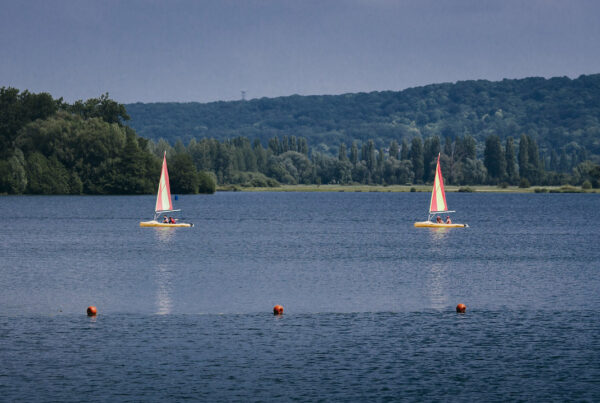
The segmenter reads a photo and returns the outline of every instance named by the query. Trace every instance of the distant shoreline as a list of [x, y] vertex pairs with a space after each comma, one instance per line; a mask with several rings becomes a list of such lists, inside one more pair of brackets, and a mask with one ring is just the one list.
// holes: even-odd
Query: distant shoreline
[[[217, 187], [217, 191], [271, 192], [431, 192], [431, 185], [392, 185], [388, 186], [378, 185], [282, 185], [278, 187], [245, 187], [234, 185], [223, 185]], [[543, 186], [524, 188], [513, 186], [505, 187], [476, 185], [474, 186], [445, 186], [446, 192], [504, 193], [600, 193], [600, 189], [589, 189], [585, 190], [580, 187], [570, 186]]]
[[[375, 192], [384, 193], [415, 192], [430, 193], [432, 188], [431, 185], [394, 185], [387, 186], [379, 185], [331, 185], [282, 185], [278, 187], [245, 187], [238, 185], [221, 185], [216, 188], [216, 192], [236, 192], [240, 191], [245, 192], [345, 192], [364, 193]], [[600, 194], [600, 189], [583, 189], [578, 186], [543, 186], [524, 188], [520, 188], [516, 186], [511, 186], [503, 188], [497, 186], [479, 185], [472, 186], [445, 186], [446, 192], [451, 193], [457, 192], [472, 193], [559, 193]], [[92, 194], [72, 195], [53, 195], [31, 194], [9, 195], [5, 193], [0, 193], [0, 197], [5, 196], [118, 196], [123, 194], [108, 194], [96, 195]], [[147, 196], [152, 194], [140, 194], [139, 196]], [[172, 193], [174, 194], [183, 195], [180, 193]]]

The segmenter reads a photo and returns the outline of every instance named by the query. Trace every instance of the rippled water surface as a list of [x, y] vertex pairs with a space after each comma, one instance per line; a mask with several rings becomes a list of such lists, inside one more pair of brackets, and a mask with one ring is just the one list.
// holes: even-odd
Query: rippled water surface
[[[458, 211], [453, 221], [469, 223], [470, 228], [447, 230], [416, 229], [411, 224], [426, 217], [429, 193], [220, 193], [213, 196], [182, 196], [175, 202], [194, 229], [139, 228], [138, 222], [150, 218], [154, 197], [0, 197], [0, 207], [10, 218], [0, 229], [0, 400], [116, 401], [135, 400], [322, 400], [600, 400], [600, 196], [575, 194], [447, 194], [450, 207]], [[84, 316], [87, 305], [97, 305], [100, 314], [95, 318]], [[268, 314], [276, 303], [285, 306], [283, 318]], [[467, 315], [457, 315], [453, 309], [459, 301], [467, 304]]]

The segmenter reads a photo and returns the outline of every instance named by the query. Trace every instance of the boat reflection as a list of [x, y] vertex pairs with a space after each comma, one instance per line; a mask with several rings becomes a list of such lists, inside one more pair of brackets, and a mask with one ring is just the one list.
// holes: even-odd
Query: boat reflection
[[160, 315], [171, 314], [173, 305], [171, 296], [173, 288], [172, 283], [173, 279], [172, 264], [165, 262], [160, 262], [169, 252], [175, 240], [176, 229], [172, 228], [156, 227], [154, 231], [157, 242], [156, 248], [160, 252], [160, 256], [155, 268], [157, 288], [156, 301], [156, 313]]
[[427, 273], [426, 282], [426, 293], [429, 298], [432, 309], [442, 309], [448, 306], [448, 297], [445, 292], [445, 284], [447, 283], [445, 267], [440, 263], [436, 263], [431, 266]]
[[448, 235], [450, 229], [448, 228], [430, 228], [430, 234], [433, 240], [441, 240], [445, 239]]
[[157, 228], [154, 228], [155, 232], [156, 238], [161, 244], [170, 244], [173, 240], [176, 232], [176, 228], [155, 227]]
[[173, 304], [171, 296], [172, 290], [172, 278], [173, 274], [169, 268], [166, 264], [160, 264], [156, 267], [158, 268], [157, 277], [157, 314], [162, 315], [169, 314], [172, 312], [172, 308]]

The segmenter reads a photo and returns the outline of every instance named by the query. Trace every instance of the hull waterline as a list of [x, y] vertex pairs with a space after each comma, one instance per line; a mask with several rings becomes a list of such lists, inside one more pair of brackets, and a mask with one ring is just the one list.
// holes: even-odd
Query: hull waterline
[[178, 223], [174, 224], [162, 223], [155, 221], [147, 221], [145, 222], [140, 222], [140, 227], [163, 227], [167, 228], [174, 227], [172, 228], [185, 227], [193, 227], [193, 224], [189, 223]]
[[424, 221], [426, 222], [416, 222], [415, 221], [414, 226], [418, 228], [465, 228], [469, 226], [467, 224], [451, 223], [453, 224], [440, 223], [436, 223], [428, 221]]

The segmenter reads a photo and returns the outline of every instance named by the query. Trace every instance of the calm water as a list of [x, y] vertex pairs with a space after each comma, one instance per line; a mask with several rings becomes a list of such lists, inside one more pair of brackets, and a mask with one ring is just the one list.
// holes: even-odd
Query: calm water
[[[213, 196], [184, 196], [174, 203], [195, 226], [191, 229], [139, 229], [138, 223], [151, 217], [155, 197], [0, 197], [0, 207], [8, 218], [0, 233], [0, 400], [107, 401], [124, 400], [151, 401], [197, 399], [210, 401], [319, 400], [600, 400], [600, 195], [567, 194], [448, 194], [449, 206], [458, 211], [453, 221], [469, 223], [470, 229], [439, 230], [415, 229], [412, 222], [426, 218], [429, 193], [220, 193]], [[275, 318], [269, 313], [275, 303], [285, 306], [285, 316]], [[95, 319], [84, 316], [87, 305], [97, 305], [100, 314]], [[467, 315], [453, 313], [458, 301], [467, 304]]]

